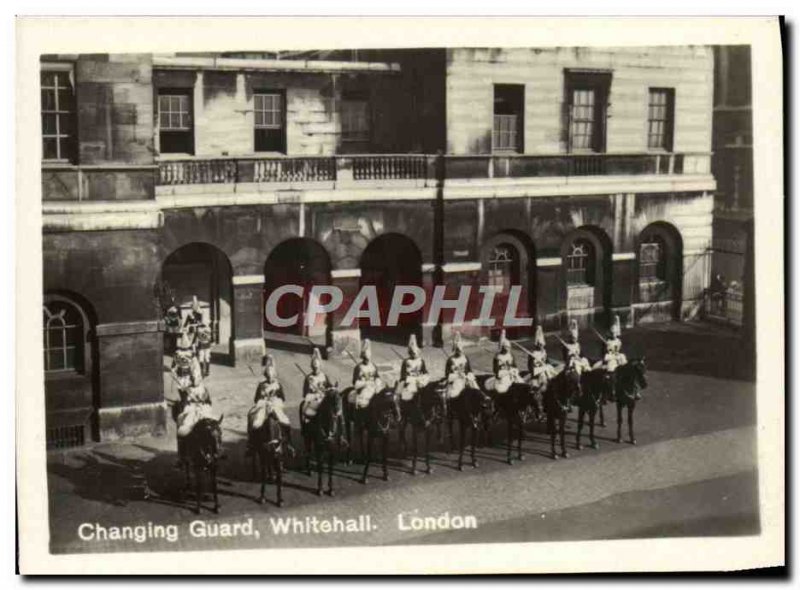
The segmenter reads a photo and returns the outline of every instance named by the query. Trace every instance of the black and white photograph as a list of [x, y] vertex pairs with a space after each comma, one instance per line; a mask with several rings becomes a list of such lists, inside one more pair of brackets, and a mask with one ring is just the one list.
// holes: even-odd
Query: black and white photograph
[[[211, 551], [221, 573], [238, 550], [258, 550], [269, 561], [279, 549], [439, 551], [441, 546], [475, 551], [509, 543], [540, 561], [497, 565], [508, 572], [559, 571], [568, 566], [532, 554], [554, 542], [592, 542], [595, 562], [575, 570], [616, 571], [638, 566], [616, 562], [624, 547], [646, 552], [648, 542], [700, 542], [666, 569], [705, 569], [724, 556], [702, 544], [777, 542], [764, 565], [783, 563], [783, 348], [782, 321], [782, 164], [773, 158], [771, 184], [759, 182], [759, 144], [782, 155], [780, 39], [776, 19], [741, 20], [730, 42], [669, 40], [669, 26], [650, 44], [629, 20], [616, 22], [618, 45], [570, 34], [524, 43], [524, 29], [537, 30], [537, 19], [508, 24], [510, 38], [480, 44], [442, 33], [441, 40], [387, 37], [386, 45], [344, 34], [314, 35], [299, 18], [291, 23], [301, 43], [256, 38], [229, 22], [223, 50], [204, 22], [185, 51], [137, 36], [132, 50], [92, 43], [26, 45], [33, 65], [17, 73], [27, 117], [18, 117], [18, 135], [26, 136], [32, 178], [16, 197], [33, 211], [17, 234], [33, 245], [39, 272], [26, 290], [28, 338], [17, 390], [19, 482], [37, 483], [39, 498], [21, 497], [22, 536], [31, 520], [46, 559], [117, 556], [120, 570], [155, 567], [157, 557], [197, 559]], [[498, 571], [462, 554], [438, 566], [396, 563], [398, 574]], [[336, 559], [341, 573], [378, 572], [383, 554], [349, 552]], [[776, 72], [774, 91], [765, 100], [755, 75]], [[778, 102], [767, 138], [759, 109]], [[746, 32], [759, 31], [760, 53]]]

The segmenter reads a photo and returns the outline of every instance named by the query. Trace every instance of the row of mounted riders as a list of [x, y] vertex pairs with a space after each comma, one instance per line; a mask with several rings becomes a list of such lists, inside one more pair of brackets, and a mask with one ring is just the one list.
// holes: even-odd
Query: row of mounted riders
[[[557, 438], [560, 443], [560, 456], [568, 457], [565, 441], [565, 421], [573, 407], [578, 408], [577, 447], [580, 451], [584, 420], [588, 421], [591, 448], [598, 448], [594, 433], [597, 415], [604, 427], [603, 405], [612, 401], [617, 406], [617, 442], [621, 442], [623, 410], [627, 410], [629, 442], [635, 444], [633, 414], [641, 392], [647, 385], [644, 359], [627, 359], [620, 351], [619, 322], [616, 318], [607, 340], [605, 357], [593, 364], [581, 355], [577, 326], [573, 321], [567, 341], [561, 340], [565, 364], [560, 372], [548, 361], [542, 329], [538, 327], [532, 351], [513, 343], [528, 355], [528, 374], [518, 371], [509, 340], [502, 333], [493, 363], [493, 375], [475, 376], [464, 352], [460, 335], [456, 334], [451, 355], [447, 359], [444, 378], [432, 381], [414, 336], [409, 339], [408, 356], [402, 361], [399, 380], [392, 388], [384, 384], [372, 359], [369, 340], [364, 340], [353, 374], [353, 386], [341, 389], [325, 375], [319, 350], [313, 350], [310, 372], [305, 377], [300, 414], [301, 431], [306, 451], [306, 472], [311, 476], [311, 456], [316, 457], [318, 494], [322, 495], [324, 462], [327, 458], [327, 494], [333, 495], [333, 465], [343, 449], [350, 465], [354, 430], [364, 461], [361, 483], [366, 483], [376, 438], [381, 441], [383, 480], [388, 480], [387, 457], [390, 430], [398, 427], [402, 457], [406, 457], [406, 429], [412, 427], [412, 475], [417, 473], [418, 435], [423, 434], [426, 473], [430, 473], [430, 437], [435, 426], [439, 442], [446, 423], [453, 450], [453, 421], [459, 424], [458, 469], [462, 471], [466, 436], [470, 432], [471, 466], [478, 467], [475, 455], [479, 430], [484, 430], [491, 447], [491, 425], [501, 415], [508, 425], [507, 462], [513, 463], [513, 435], [516, 428], [516, 458], [523, 459], [522, 447], [527, 423], [545, 421], [550, 438], [552, 459], [558, 459]], [[197, 510], [200, 506], [200, 474], [207, 471], [211, 477], [215, 512], [218, 507], [216, 488], [216, 460], [221, 457], [221, 417], [214, 416], [210, 398], [188, 341], [182, 338], [177, 348], [172, 372], [179, 386], [180, 401], [173, 403], [173, 416], [177, 423], [179, 456], [189, 483], [190, 467], [194, 467], [197, 489]], [[267, 354], [264, 363], [264, 380], [259, 384], [248, 417], [247, 455], [252, 459], [253, 478], [257, 480], [256, 467], [260, 465], [261, 503], [265, 502], [266, 483], [276, 482], [278, 506], [282, 504], [282, 467], [287, 457], [293, 455], [290, 421], [283, 408], [285, 398], [273, 358]]]

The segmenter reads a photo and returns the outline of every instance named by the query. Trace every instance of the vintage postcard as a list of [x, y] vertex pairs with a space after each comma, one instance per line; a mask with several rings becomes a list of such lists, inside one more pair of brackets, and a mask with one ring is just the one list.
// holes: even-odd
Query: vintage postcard
[[18, 186], [17, 436], [20, 563], [22, 573], [482, 573], [735, 570], [784, 564], [783, 122], [780, 27], [777, 18], [583, 19], [21, 18], [18, 22], [17, 97]]

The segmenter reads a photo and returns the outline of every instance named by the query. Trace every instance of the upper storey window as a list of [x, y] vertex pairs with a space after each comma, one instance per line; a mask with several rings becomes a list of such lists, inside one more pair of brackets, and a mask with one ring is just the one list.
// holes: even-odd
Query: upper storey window
[[343, 98], [341, 105], [341, 130], [343, 142], [368, 142], [370, 139], [370, 129], [369, 102], [365, 97], [355, 96], [347, 97]]
[[668, 88], [650, 88], [648, 106], [648, 148], [658, 150], [672, 151], [673, 147], [674, 121], [674, 89]]
[[194, 150], [194, 133], [192, 111], [192, 91], [187, 89], [163, 89], [159, 92], [158, 101], [159, 141], [161, 153], [179, 153], [192, 154]]
[[59, 162], [73, 162], [75, 154], [75, 133], [74, 129], [75, 111], [75, 105], [71, 66], [54, 65], [50, 67], [44, 65], [40, 75], [41, 87], [42, 148], [43, 160]]
[[256, 152], [273, 152], [286, 153], [285, 101], [283, 92], [274, 91], [260, 91], [254, 95], [254, 144]]
[[566, 99], [568, 152], [604, 152], [606, 145], [606, 125], [609, 91], [610, 93], [611, 74], [606, 72], [578, 71], [568, 70], [566, 76]]
[[524, 85], [501, 84], [494, 86], [494, 110], [492, 148], [493, 152], [510, 152], [519, 153], [523, 151], [524, 89]]

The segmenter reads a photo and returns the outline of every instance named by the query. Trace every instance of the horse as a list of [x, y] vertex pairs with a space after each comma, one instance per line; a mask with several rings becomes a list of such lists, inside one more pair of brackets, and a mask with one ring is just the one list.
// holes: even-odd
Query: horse
[[441, 382], [432, 382], [419, 389], [411, 400], [406, 401], [400, 400], [400, 415], [399, 430], [401, 450], [401, 455], [405, 458], [406, 448], [405, 434], [407, 426], [411, 424], [413, 441], [413, 451], [411, 475], [416, 475], [416, 470], [418, 450], [418, 435], [420, 428], [424, 432], [425, 440], [425, 455], [426, 473], [431, 475], [432, 471], [430, 463], [430, 430], [433, 425], [440, 426], [447, 416], [447, 397], [446, 390]]
[[283, 427], [274, 413], [269, 412], [263, 424], [249, 433], [253, 444], [252, 467], [253, 480], [256, 480], [256, 458], [260, 466], [261, 486], [258, 502], [262, 505], [266, 503], [265, 491], [267, 483], [275, 481], [277, 490], [276, 506], [283, 506], [283, 498], [282, 494], [284, 457], [287, 452], [291, 453], [291, 442], [286, 438]]
[[207, 472], [210, 479], [214, 505], [212, 509], [214, 513], [218, 513], [220, 504], [218, 500], [217, 485], [217, 462], [220, 457], [221, 445], [221, 425], [224, 415], [217, 419], [203, 418], [197, 422], [190, 433], [181, 441], [184, 452], [185, 459], [186, 490], [190, 489], [191, 477], [190, 472], [194, 470], [195, 482], [196, 505], [194, 511], [199, 514], [201, 508], [202, 490], [202, 475]]
[[326, 494], [330, 496], [334, 496], [333, 481], [333, 465], [342, 445], [347, 443], [344, 439], [344, 422], [342, 397], [335, 386], [327, 389], [313, 417], [304, 417], [304, 406], [300, 405], [300, 417], [301, 429], [305, 444], [306, 454], [306, 474], [311, 477], [311, 453], [314, 452], [318, 472], [317, 495], [322, 495], [323, 481], [323, 454], [327, 454], [328, 464], [328, 487]]
[[474, 469], [478, 466], [475, 455], [477, 440], [478, 430], [481, 425], [488, 429], [494, 410], [492, 399], [480, 389], [465, 387], [458, 396], [449, 400], [448, 426], [450, 435], [451, 449], [453, 448], [453, 419], [457, 420], [459, 424], [459, 449], [458, 470], [463, 472], [463, 458], [465, 442], [466, 430], [471, 428], [471, 464]]
[[595, 438], [595, 419], [598, 413], [602, 411], [603, 404], [606, 399], [607, 382], [608, 378], [605, 368], [600, 367], [585, 371], [581, 374], [580, 385], [581, 392], [577, 402], [578, 410], [578, 423], [576, 437], [576, 450], [583, 449], [581, 442], [581, 435], [585, 417], [588, 415], [590, 431], [590, 447], [596, 450], [599, 446]]
[[359, 441], [360, 451], [364, 457], [364, 435], [366, 432], [366, 452], [364, 462], [364, 468], [361, 483], [366, 485], [369, 467], [372, 459], [372, 441], [376, 436], [382, 440], [382, 458], [383, 480], [389, 481], [387, 461], [389, 433], [394, 424], [399, 422], [400, 418], [399, 406], [392, 388], [386, 387], [380, 391], [374, 394], [366, 407], [360, 408], [354, 403], [349, 400], [352, 387], [342, 393], [348, 401], [345, 406], [345, 421], [348, 444], [347, 462], [351, 463], [350, 454], [352, 447], [352, 431], [354, 425]]
[[505, 393], [495, 393], [494, 398], [494, 405], [497, 411], [503, 414], [507, 423], [507, 461], [509, 465], [513, 464], [512, 452], [513, 444], [513, 429], [517, 427], [517, 460], [523, 460], [522, 445], [525, 435], [525, 426], [529, 421], [531, 413], [536, 406], [536, 402], [532, 386], [525, 382], [514, 382]]
[[551, 443], [551, 455], [553, 459], [559, 459], [556, 450], [556, 434], [560, 436], [561, 457], [568, 458], [565, 442], [565, 428], [566, 418], [572, 403], [580, 397], [581, 386], [579, 373], [572, 368], [566, 367], [549, 381], [545, 391], [544, 402], [545, 411], [547, 415], [547, 430], [550, 435]]
[[626, 364], [619, 366], [616, 370], [616, 386], [617, 426], [617, 443], [622, 442], [621, 430], [623, 421], [622, 412], [623, 408], [627, 408], [627, 412], [630, 444], [636, 444], [634, 433], [634, 422], [633, 417], [636, 405], [636, 394], [647, 387], [645, 358], [629, 360]]

